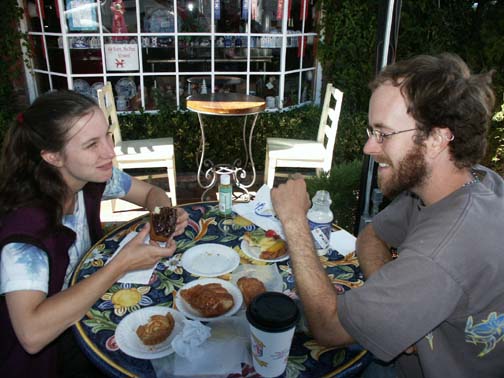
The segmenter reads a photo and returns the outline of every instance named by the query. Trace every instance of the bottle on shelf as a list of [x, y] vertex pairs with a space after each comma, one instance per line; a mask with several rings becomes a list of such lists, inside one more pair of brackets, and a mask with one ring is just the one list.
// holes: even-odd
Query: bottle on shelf
[[321, 190], [316, 192], [316, 193], [312, 200], [312, 206], [308, 211], [307, 216], [315, 247], [319, 256], [326, 255], [328, 252], [330, 247], [329, 242], [333, 218], [333, 214], [330, 208], [331, 201], [329, 191]]
[[220, 177], [220, 183], [218, 188], [219, 196], [219, 210], [220, 214], [226, 216], [231, 215], [232, 211], [232, 186], [230, 182], [230, 175], [226, 174], [222, 174]]

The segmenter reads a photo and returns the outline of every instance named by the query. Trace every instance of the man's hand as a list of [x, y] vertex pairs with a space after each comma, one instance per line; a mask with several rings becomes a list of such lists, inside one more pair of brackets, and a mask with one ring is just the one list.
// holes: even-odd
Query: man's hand
[[295, 179], [289, 180], [284, 184], [279, 185], [278, 188], [271, 189], [271, 194], [272, 204], [277, 215], [281, 222], [283, 223], [290, 219], [299, 219], [306, 218], [306, 214], [310, 206], [310, 202], [308, 194], [306, 190], [306, 184], [303, 178], [297, 177]]

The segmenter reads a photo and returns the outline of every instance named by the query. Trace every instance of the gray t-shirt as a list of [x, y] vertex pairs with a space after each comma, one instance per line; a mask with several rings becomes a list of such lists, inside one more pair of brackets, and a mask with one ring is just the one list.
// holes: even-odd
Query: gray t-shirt
[[362, 345], [382, 360], [388, 361], [398, 356], [411, 345], [416, 344], [424, 376], [429, 378], [440, 377], [475, 378], [504, 377], [504, 180], [498, 174], [481, 166], [475, 166], [481, 181], [461, 188], [433, 205], [425, 207], [418, 198], [408, 193], [403, 193], [373, 219], [373, 226], [378, 236], [387, 243], [398, 248], [399, 257], [374, 274], [361, 288], [352, 290], [339, 297], [338, 314], [345, 329]]

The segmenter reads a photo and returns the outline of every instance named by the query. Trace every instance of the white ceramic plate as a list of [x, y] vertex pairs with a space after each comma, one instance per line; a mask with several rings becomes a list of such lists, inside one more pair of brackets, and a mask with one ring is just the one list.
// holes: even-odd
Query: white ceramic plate
[[181, 261], [183, 268], [190, 273], [198, 276], [211, 277], [216, 277], [231, 272], [237, 268], [240, 262], [240, 256], [231, 248], [220, 244], [212, 243], [198, 245], [189, 249], [183, 253]]
[[137, 89], [135, 83], [132, 79], [126, 78], [122, 78], [116, 83], [115, 87], [117, 95], [126, 97], [129, 99], [133, 98], [137, 93]]
[[[153, 306], [138, 310], [126, 316], [118, 325], [115, 332], [115, 337], [117, 344], [122, 351], [130, 356], [142, 359], [153, 359], [163, 357], [173, 353], [171, 342], [176, 335], [181, 332], [184, 326], [184, 316], [178, 311], [171, 308], [160, 306]], [[149, 346], [144, 344], [136, 334], [136, 330], [140, 325], [148, 323], [152, 315], [166, 315], [169, 311], [175, 320], [175, 324], [172, 332], [166, 340], [158, 344]]]
[[103, 88], [104, 86], [103, 82], [95, 82], [91, 87], [91, 93], [94, 99], [95, 97], [96, 101], [98, 99], [97, 92], [98, 90]]
[[79, 93], [90, 97], [92, 94], [91, 87], [88, 82], [82, 79], [75, 79], [73, 82], [73, 90]]
[[178, 293], [175, 297], [175, 303], [178, 310], [187, 317], [195, 320], [206, 321], [214, 321], [235, 314], [241, 307], [243, 300], [240, 290], [234, 285], [227, 281], [216, 278], [205, 278], [192, 281], [183, 286], [180, 290], [188, 289], [199, 284], [203, 285], [211, 283], [219, 283], [232, 295], [234, 302], [233, 307], [227, 312], [220, 316], [214, 317], [203, 317], [199, 315], [199, 312], [192, 308]]
[[276, 259], [263, 259], [259, 257], [261, 251], [259, 247], [250, 247], [246, 240], [242, 240], [240, 247], [245, 254], [246, 255], [251, 258], [255, 260], [266, 262], [272, 262], [270, 263], [284, 261], [289, 259], [289, 252], [284, 255]]

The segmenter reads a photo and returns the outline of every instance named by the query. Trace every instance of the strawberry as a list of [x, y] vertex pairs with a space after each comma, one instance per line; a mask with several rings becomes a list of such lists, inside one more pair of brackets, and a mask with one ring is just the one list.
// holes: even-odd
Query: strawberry
[[265, 232], [265, 236], [269, 238], [272, 238], [277, 239], [278, 237], [277, 233], [273, 230], [270, 229]]

